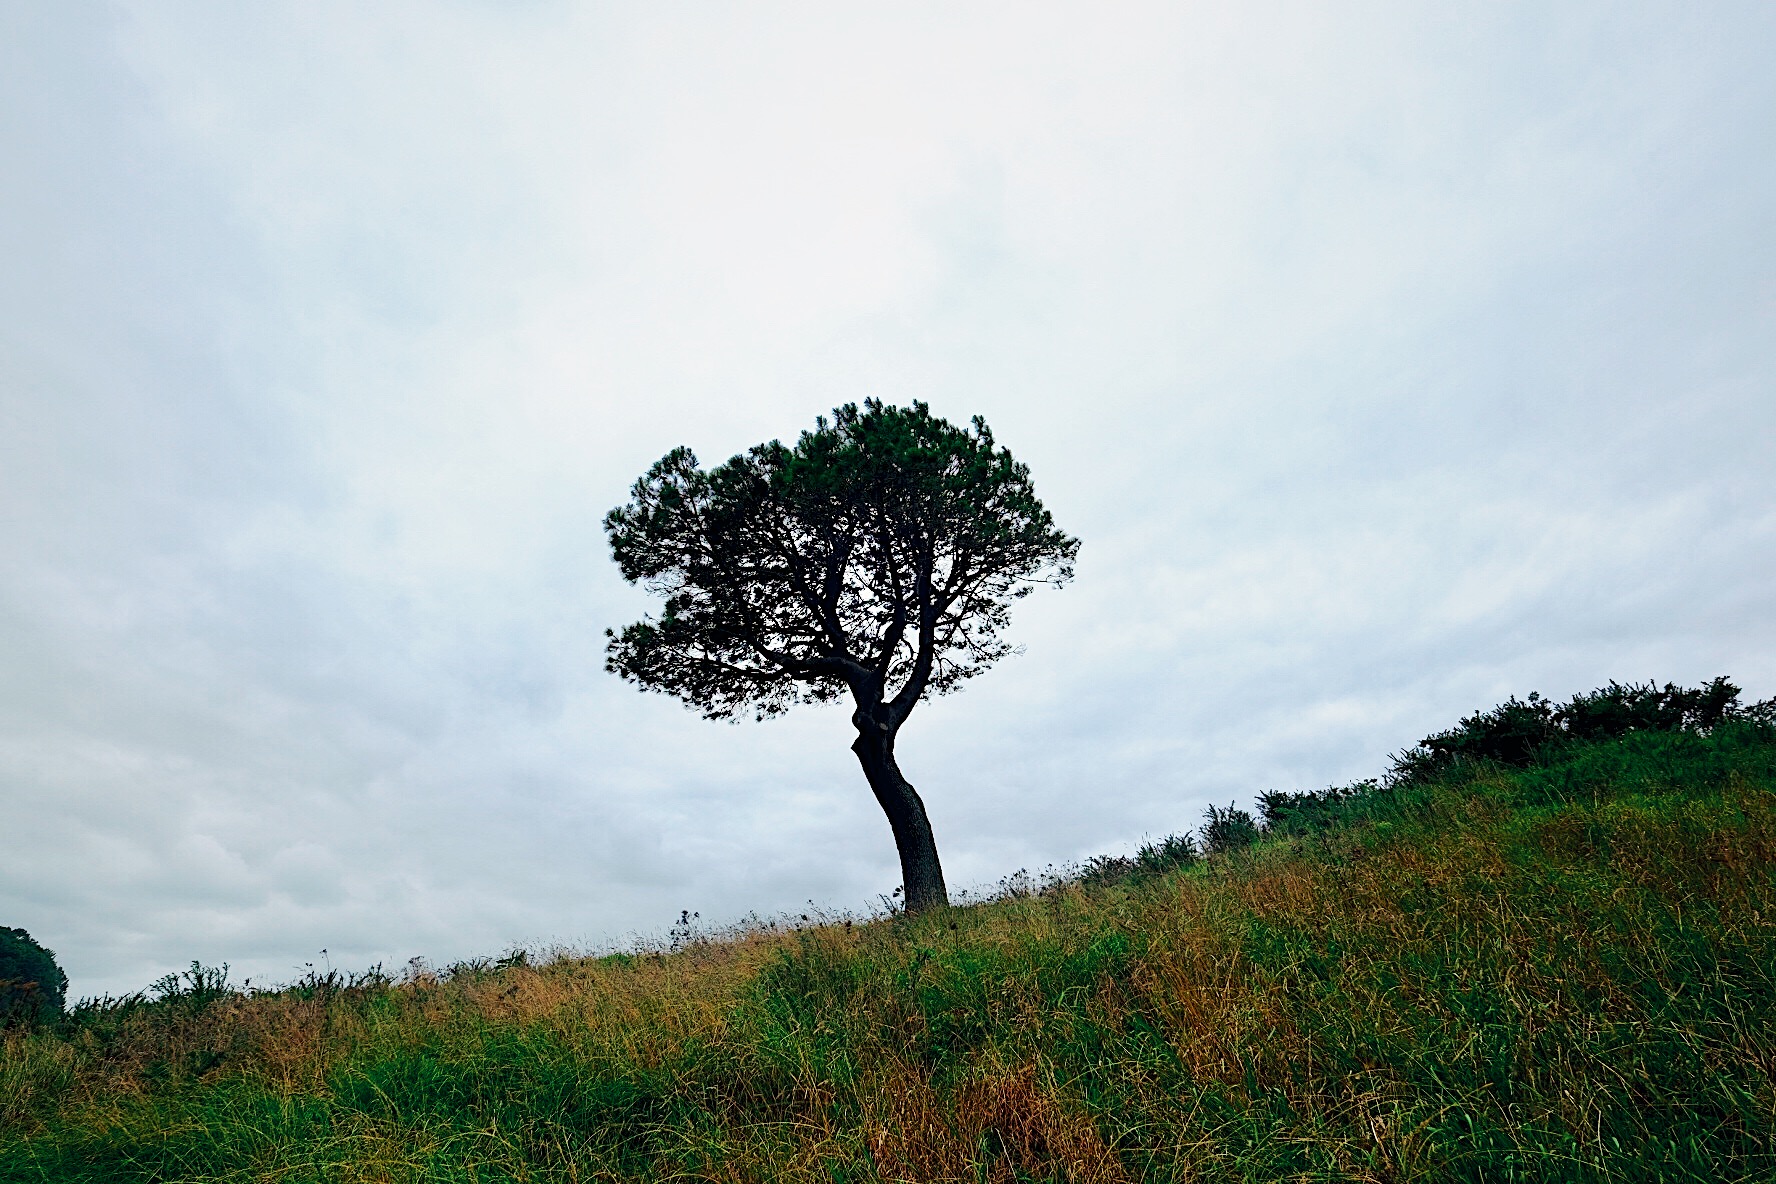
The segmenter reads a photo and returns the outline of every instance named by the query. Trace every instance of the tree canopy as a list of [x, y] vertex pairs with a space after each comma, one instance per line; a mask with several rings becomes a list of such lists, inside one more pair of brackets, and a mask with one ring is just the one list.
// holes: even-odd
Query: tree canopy
[[714, 719], [752, 710], [762, 719], [803, 701], [824, 702], [859, 688], [889, 698], [902, 719], [921, 696], [953, 690], [1011, 650], [1000, 634], [1009, 621], [1009, 604], [1042, 583], [1059, 585], [1071, 579], [1078, 543], [1058, 530], [1035, 495], [1027, 468], [998, 446], [982, 418], [964, 430], [932, 415], [922, 402], [902, 410], [872, 401], [839, 408], [791, 448], [772, 440], [705, 472], [688, 447], [669, 452], [632, 488], [633, 503], [611, 511], [604, 522], [622, 574], [666, 598], [661, 618], [630, 625], [612, 637], [608, 668], [642, 686], [676, 695]]
[[[1079, 542], [1059, 530], [1035, 494], [1028, 469], [998, 444], [980, 416], [964, 428], [932, 415], [924, 402], [901, 408], [870, 400], [839, 407], [791, 446], [771, 440], [706, 471], [683, 446], [666, 454], [632, 488], [632, 501], [607, 515], [604, 526], [622, 575], [664, 598], [661, 614], [609, 633], [607, 669], [645, 688], [671, 694], [713, 719], [777, 715], [797, 703], [853, 699], [858, 752], [878, 798], [900, 796], [892, 781], [912, 793], [892, 765], [893, 738], [918, 701], [951, 691], [1007, 654], [1010, 604], [1043, 583], [1058, 586], [1072, 578]], [[917, 886], [908, 880], [909, 907]]]
[[0, 926], [0, 1030], [12, 1025], [48, 1021], [60, 1016], [63, 1012], [68, 981], [52, 953], [35, 940], [24, 929]]

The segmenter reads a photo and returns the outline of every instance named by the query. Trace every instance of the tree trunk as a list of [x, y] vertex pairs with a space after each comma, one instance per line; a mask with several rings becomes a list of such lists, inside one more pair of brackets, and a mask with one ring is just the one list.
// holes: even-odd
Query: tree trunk
[[901, 863], [906, 910], [910, 915], [948, 904], [947, 893], [932, 830], [921, 799], [899, 770], [893, 754], [894, 734], [871, 721], [856, 719], [858, 737], [852, 746], [875, 795], [891, 826]]

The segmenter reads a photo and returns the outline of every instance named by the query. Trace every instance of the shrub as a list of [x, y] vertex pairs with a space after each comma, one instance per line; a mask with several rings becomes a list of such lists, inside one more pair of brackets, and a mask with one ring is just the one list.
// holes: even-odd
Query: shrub
[[1432, 734], [1394, 756], [1385, 781], [1390, 785], [1420, 784], [1464, 764], [1488, 764], [1521, 769], [1536, 763], [1551, 747], [1570, 742], [1612, 740], [1641, 731], [1708, 733], [1727, 720], [1776, 721], [1776, 699], [1742, 707], [1738, 702], [1741, 689], [1722, 676], [1696, 688], [1618, 683], [1577, 695], [1561, 706], [1532, 692], [1525, 701], [1512, 697], [1493, 709], [1464, 717], [1456, 728]]
[[1203, 850], [1208, 855], [1223, 854], [1249, 846], [1259, 838], [1261, 831], [1249, 813], [1230, 804], [1224, 808], [1211, 805], [1205, 815], [1206, 821], [1201, 829]]
[[1063, 871], [1063, 878], [1072, 878], [1083, 884], [1110, 884], [1138, 881], [1191, 865], [1201, 859], [1202, 853], [1193, 834], [1167, 836], [1154, 842], [1144, 843], [1134, 856], [1101, 855]]
[[[229, 967], [227, 963], [214, 967], [205, 966], [194, 960], [187, 971], [165, 975], [150, 986], [158, 1002], [171, 1005], [193, 1014], [203, 1011], [212, 1004], [237, 992], [228, 982]], [[315, 975], [311, 972], [302, 985], [315, 982]]]
[[1533, 691], [1525, 701], [1514, 697], [1486, 712], [1478, 712], [1462, 719], [1457, 727], [1423, 738], [1415, 747], [1425, 755], [1409, 767], [1413, 776], [1401, 777], [1402, 763], [1396, 756], [1395, 779], [1409, 781], [1422, 780], [1424, 774], [1464, 763], [1490, 762], [1512, 767], [1525, 767], [1560, 734], [1552, 704]]
[[1201, 855], [1194, 837], [1188, 834], [1170, 835], [1156, 842], [1143, 844], [1135, 858], [1135, 865], [1140, 872], [1151, 874], [1158, 874], [1195, 863]]
[[1100, 855], [1091, 858], [1078, 867], [1076, 878], [1081, 884], [1092, 885], [1115, 884], [1129, 881], [1138, 874], [1138, 865], [1134, 857], [1118, 855]]
[[1289, 835], [1300, 835], [1327, 830], [1344, 816], [1343, 806], [1347, 801], [1373, 792], [1379, 788], [1377, 781], [1365, 780], [1341, 787], [1329, 787], [1323, 790], [1296, 792], [1271, 790], [1258, 794], [1258, 801], [1263, 829], [1268, 832]]
[[1722, 676], [1696, 689], [1685, 689], [1669, 683], [1661, 690], [1652, 681], [1644, 685], [1611, 683], [1605, 688], [1575, 696], [1570, 703], [1555, 710], [1554, 720], [1563, 738], [1577, 740], [1615, 739], [1637, 730], [1708, 732], [1738, 711], [1737, 699], [1741, 690]]
[[67, 979], [50, 951], [37, 942], [23, 929], [0, 927], [0, 1027], [46, 1022], [59, 1018], [64, 1010]]

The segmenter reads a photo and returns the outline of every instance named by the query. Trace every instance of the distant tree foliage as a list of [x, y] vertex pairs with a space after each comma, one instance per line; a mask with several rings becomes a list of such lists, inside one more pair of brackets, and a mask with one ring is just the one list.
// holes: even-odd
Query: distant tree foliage
[[1551, 745], [1567, 742], [1615, 739], [1636, 731], [1688, 731], [1706, 733], [1728, 719], [1769, 717], [1771, 702], [1740, 707], [1741, 688], [1720, 676], [1698, 688], [1685, 688], [1669, 683], [1623, 684], [1615, 682], [1559, 705], [1533, 692], [1524, 701], [1513, 697], [1492, 709], [1463, 718], [1457, 727], [1433, 734], [1394, 756], [1387, 780], [1399, 784], [1419, 782], [1459, 764], [1488, 762], [1508, 767], [1526, 767]]
[[1194, 834], [1172, 834], [1156, 841], [1144, 843], [1134, 856], [1102, 855], [1094, 857], [1076, 866], [1076, 880], [1086, 884], [1112, 884], [1156, 876], [1200, 862], [1202, 854]]
[[1000, 446], [979, 416], [965, 429], [934, 416], [922, 402], [903, 409], [872, 400], [840, 407], [790, 447], [773, 439], [706, 471], [688, 447], [670, 451], [633, 486], [631, 503], [610, 511], [604, 526], [623, 577], [663, 597], [661, 614], [610, 632], [606, 668], [641, 687], [673, 695], [711, 719], [776, 715], [799, 703], [851, 700], [857, 737], [852, 747], [896, 837], [909, 912], [948, 900], [924, 804], [898, 769], [893, 752], [899, 728], [923, 697], [950, 692], [1012, 651], [1003, 637], [1012, 603], [1043, 583], [1058, 586], [1071, 578], [1079, 543], [1059, 530], [1035, 494], [1027, 468]]
[[1639, 733], [1707, 735], [1726, 724], [1776, 727], [1776, 698], [1747, 705], [1740, 704], [1741, 689], [1723, 676], [1697, 687], [1613, 682], [1559, 704], [1534, 693], [1467, 716], [1456, 727], [1435, 733], [1392, 757], [1391, 768], [1385, 776], [1312, 791], [1267, 790], [1257, 796], [1260, 829], [1267, 834], [1301, 836], [1326, 831], [1401, 788], [1426, 785], [1464, 767], [1526, 768], [1564, 758], [1576, 745], [1621, 739]]
[[1201, 828], [1202, 848], [1206, 855], [1225, 854], [1242, 849], [1255, 843], [1261, 835], [1260, 827], [1248, 812], [1230, 804], [1226, 807], [1209, 806], [1205, 821]]
[[50, 951], [37, 942], [24, 929], [0, 927], [0, 1027], [45, 1022], [61, 1017], [64, 1009], [67, 979]]
[[[187, 971], [167, 974], [151, 985], [150, 989], [158, 1001], [184, 1009], [194, 1014], [237, 992], [228, 982], [229, 966], [226, 962], [213, 968], [193, 959]], [[306, 980], [312, 982], [316, 977], [312, 965]]]
[[1316, 791], [1264, 791], [1257, 796], [1262, 828], [1267, 832], [1288, 835], [1306, 834], [1326, 829], [1341, 817], [1340, 807], [1345, 802], [1379, 788], [1375, 780], [1366, 780], [1347, 786], [1336, 786]]

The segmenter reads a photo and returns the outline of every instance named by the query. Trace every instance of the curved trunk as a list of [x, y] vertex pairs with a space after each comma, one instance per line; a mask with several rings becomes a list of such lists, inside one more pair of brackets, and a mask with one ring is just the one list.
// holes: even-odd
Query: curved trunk
[[917, 913], [948, 904], [947, 893], [932, 831], [921, 799], [899, 770], [893, 755], [894, 735], [886, 729], [858, 720], [858, 737], [852, 746], [874, 793], [890, 823], [901, 862], [907, 913]]

